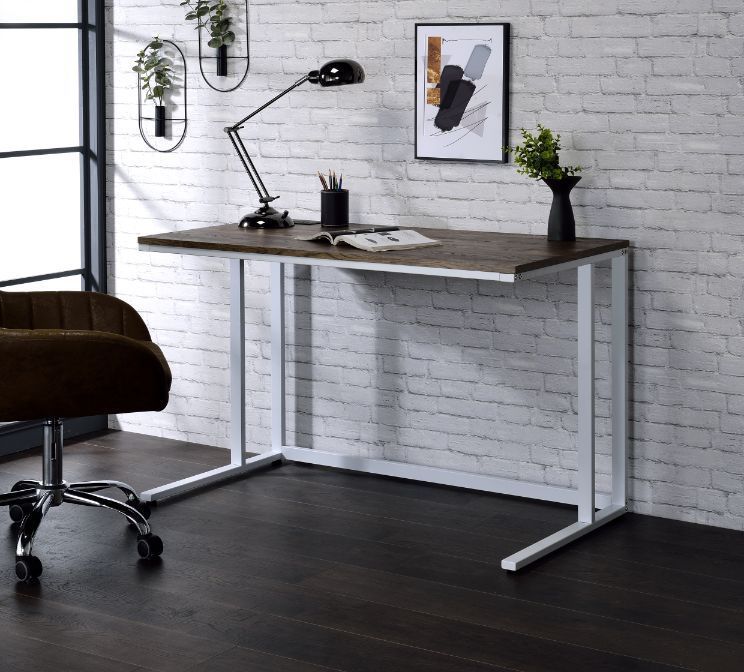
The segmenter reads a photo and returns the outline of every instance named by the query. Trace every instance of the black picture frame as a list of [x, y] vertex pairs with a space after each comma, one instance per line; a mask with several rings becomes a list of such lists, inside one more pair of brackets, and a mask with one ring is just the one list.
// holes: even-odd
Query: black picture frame
[[[453, 22], [439, 23], [415, 23], [414, 54], [414, 158], [418, 160], [446, 161], [478, 163], [508, 163], [508, 152], [503, 149], [509, 145], [509, 93], [510, 71], [510, 42], [511, 24], [506, 22], [470, 23]], [[424, 100], [425, 90], [419, 87], [419, 46], [420, 29], [435, 27], [450, 28], [454, 27], [461, 28], [470, 26], [499, 28], [502, 32], [502, 49], [500, 54], [502, 63], [501, 112], [501, 138], [494, 154], [495, 158], [470, 158], [466, 156], [438, 156], [427, 153], [420, 146], [419, 139], [421, 119], [419, 115], [421, 109], [420, 102]]]

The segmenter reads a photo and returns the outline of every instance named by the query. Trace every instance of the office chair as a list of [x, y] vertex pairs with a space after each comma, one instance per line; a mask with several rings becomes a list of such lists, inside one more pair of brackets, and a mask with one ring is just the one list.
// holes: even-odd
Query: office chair
[[[152, 533], [149, 523], [149, 507], [128, 484], [113, 480], [66, 483], [62, 474], [63, 418], [119, 413], [162, 410], [167, 405], [172, 375], [161, 351], [152, 341], [143, 320], [131, 306], [112, 296], [88, 292], [0, 292], [0, 421], [23, 421], [44, 419], [42, 481], [26, 479], [17, 482], [9, 493], [0, 495], [0, 505], [9, 506], [11, 519], [20, 524], [15, 570], [19, 580], [28, 581], [42, 575], [42, 564], [31, 552], [35, 535], [49, 509], [66, 503], [107, 508], [123, 514], [138, 533], [137, 551], [143, 559], [162, 554], [162, 540]], [[110, 488], [118, 489], [126, 496], [126, 503], [95, 493]]]

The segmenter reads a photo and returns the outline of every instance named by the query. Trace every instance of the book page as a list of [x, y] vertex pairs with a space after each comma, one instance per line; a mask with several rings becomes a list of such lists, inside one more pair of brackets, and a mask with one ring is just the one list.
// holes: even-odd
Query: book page
[[441, 242], [426, 237], [413, 230], [400, 230], [388, 232], [337, 236], [335, 244], [344, 243], [366, 251], [382, 251], [400, 249], [411, 249], [430, 246], [441, 245]]

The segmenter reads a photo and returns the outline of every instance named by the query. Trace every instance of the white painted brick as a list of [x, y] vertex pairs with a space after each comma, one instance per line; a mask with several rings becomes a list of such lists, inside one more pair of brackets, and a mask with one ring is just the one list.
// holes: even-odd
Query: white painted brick
[[[632, 261], [632, 508], [647, 513], [744, 530], [744, 240], [741, 235], [744, 163], [744, 8], [740, 0], [500, 0], [422, 0], [255, 2], [251, 72], [239, 91], [225, 96], [209, 89], [195, 70], [196, 37], [177, 9], [154, 0], [109, 1], [109, 196], [108, 244], [111, 288], [141, 311], [175, 373], [171, 403], [161, 414], [133, 414], [112, 419], [112, 425], [160, 436], [228, 446], [229, 279], [225, 260], [139, 252], [136, 236], [233, 221], [255, 204], [255, 197], [221, 130], [325, 59], [346, 56], [362, 61], [369, 77], [353, 90], [298, 89], [246, 128], [244, 136], [268, 184], [295, 215], [318, 216], [315, 171], [334, 166], [350, 179], [353, 217], [364, 223], [543, 233], [551, 196], [545, 188], [516, 174], [513, 166], [427, 162], [413, 160], [413, 26], [416, 21], [510, 21], [512, 25], [512, 143], [520, 127], [546, 123], [563, 135], [563, 159], [588, 167], [572, 197], [581, 234], [631, 239], [635, 249]], [[575, 273], [519, 285], [300, 268], [287, 274], [288, 434], [296, 441], [323, 449], [576, 486]], [[138, 136], [130, 64], [139, 45], [157, 31], [185, 43], [189, 60], [190, 130], [185, 144], [171, 155], [149, 152]], [[269, 282], [265, 263], [246, 264], [248, 441], [262, 447], [270, 442]], [[608, 281], [605, 269], [598, 273], [597, 383], [598, 484], [609, 488]], [[460, 190], [455, 199], [438, 198], [443, 182]]]

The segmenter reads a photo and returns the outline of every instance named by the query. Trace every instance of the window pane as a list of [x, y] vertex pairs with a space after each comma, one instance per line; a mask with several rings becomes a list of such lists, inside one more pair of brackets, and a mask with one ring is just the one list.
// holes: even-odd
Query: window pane
[[74, 23], [78, 21], [78, 0], [0, 0], [0, 23], [20, 22], [25, 23]]
[[3, 29], [0, 33], [0, 63], [4, 63], [2, 79], [3, 100], [0, 106], [0, 152], [55, 147], [76, 146], [80, 144], [79, 118], [80, 112], [78, 62], [78, 29]]
[[0, 288], [2, 292], [24, 291], [80, 291], [82, 286], [81, 275], [77, 275], [36, 282], [10, 286]]
[[0, 200], [0, 281], [81, 268], [80, 153], [0, 159], [0, 181], [3, 196]]

